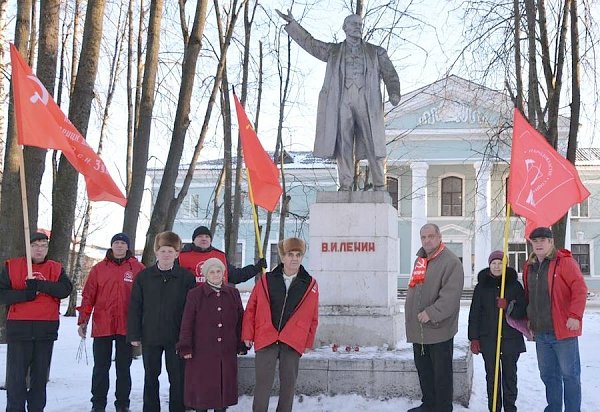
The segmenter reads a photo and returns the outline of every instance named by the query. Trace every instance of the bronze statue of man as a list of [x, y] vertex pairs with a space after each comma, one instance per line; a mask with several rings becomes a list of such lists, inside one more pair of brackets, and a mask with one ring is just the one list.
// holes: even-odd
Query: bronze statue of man
[[286, 14], [275, 10], [287, 23], [285, 30], [296, 43], [311, 55], [327, 63], [325, 78], [318, 100], [317, 119], [314, 155], [323, 158], [335, 158], [337, 162], [340, 191], [351, 191], [354, 175], [354, 160], [368, 159], [374, 190], [386, 190], [384, 163], [386, 155], [386, 146], [382, 96], [380, 86], [380, 78], [384, 81], [391, 102], [395, 107], [400, 101], [400, 84], [398, 75], [384, 48], [365, 42], [362, 38], [362, 18], [355, 14], [346, 17], [343, 24], [346, 40], [340, 43], [327, 43], [315, 39], [295, 21], [290, 11]]

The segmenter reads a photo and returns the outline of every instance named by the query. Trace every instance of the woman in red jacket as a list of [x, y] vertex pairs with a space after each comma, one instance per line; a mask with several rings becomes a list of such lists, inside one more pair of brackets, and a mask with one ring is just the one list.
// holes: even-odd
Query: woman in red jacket
[[301, 264], [305, 251], [305, 242], [298, 238], [290, 238], [279, 242], [279, 252], [282, 263], [272, 271], [263, 276], [253, 290], [244, 315], [242, 331], [242, 338], [248, 347], [254, 345], [256, 353], [255, 362], [255, 385], [253, 405], [253, 411], [266, 412], [273, 383], [276, 364], [279, 358], [280, 391], [277, 411], [291, 411], [292, 408], [300, 356], [313, 347], [318, 321], [318, 288], [316, 280], [310, 276]]

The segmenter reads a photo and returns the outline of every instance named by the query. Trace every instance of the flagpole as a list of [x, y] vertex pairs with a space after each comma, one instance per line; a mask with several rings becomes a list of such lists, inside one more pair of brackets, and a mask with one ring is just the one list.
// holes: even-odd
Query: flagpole
[[[246, 174], [248, 185], [249, 198], [250, 198], [254, 226], [255, 230], [255, 234], [256, 242], [259, 254], [259, 258], [263, 259], [263, 253], [261, 237], [258, 222], [258, 217], [252, 189], [250, 174], [246, 167]], [[265, 268], [262, 268], [261, 272], [264, 274], [265, 272]]]
[[25, 253], [27, 266], [27, 279], [31, 279], [33, 277], [32, 272], [31, 249], [31, 245], [29, 241], [30, 237], [30, 231], [28, 217], [28, 211], [26, 187], [24, 160], [23, 151], [23, 146], [19, 145], [18, 156], [20, 175], [21, 198], [22, 202], [23, 221], [25, 249]]
[[[498, 399], [498, 392], [499, 370], [501, 346], [503, 319], [503, 314], [504, 310], [502, 308], [498, 308], [499, 312], [498, 318], [497, 337], [495, 359], [494, 381], [492, 410], [494, 410], [495, 412]], [[499, 298], [502, 299], [504, 298], [506, 278], [506, 272], [508, 260], [508, 241], [510, 221], [511, 205], [507, 203], [504, 235], [503, 244], [503, 256], [502, 263], [501, 284]]]

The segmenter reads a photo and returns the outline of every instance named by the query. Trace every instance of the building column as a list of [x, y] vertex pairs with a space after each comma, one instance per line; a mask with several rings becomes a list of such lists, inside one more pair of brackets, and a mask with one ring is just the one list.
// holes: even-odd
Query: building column
[[429, 165], [425, 162], [412, 162], [410, 165], [412, 172], [412, 206], [411, 239], [411, 256], [413, 259], [421, 246], [420, 237], [420, 228], [427, 223], [427, 172]]
[[[475, 259], [474, 276], [481, 270], [489, 266], [487, 259], [491, 251], [491, 223], [490, 219], [491, 201], [491, 164], [488, 162], [476, 162], [474, 165], [476, 177], [476, 191], [475, 214]], [[471, 286], [475, 283], [472, 277], [470, 285], [466, 281], [464, 286]]]

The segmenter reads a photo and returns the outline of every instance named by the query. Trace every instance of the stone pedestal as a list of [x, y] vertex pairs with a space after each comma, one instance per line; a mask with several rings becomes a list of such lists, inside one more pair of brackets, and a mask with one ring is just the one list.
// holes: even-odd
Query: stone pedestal
[[391, 205], [391, 200], [387, 192], [318, 192], [315, 204], [310, 207], [310, 263], [309, 272], [319, 281], [320, 307], [316, 347], [335, 343], [343, 345], [378, 346], [388, 345], [392, 349], [404, 336], [404, 326], [402, 309], [397, 299], [397, 278], [399, 270], [398, 222], [396, 209]]

